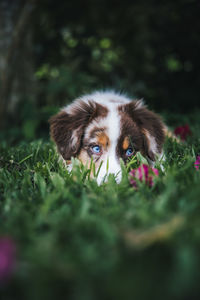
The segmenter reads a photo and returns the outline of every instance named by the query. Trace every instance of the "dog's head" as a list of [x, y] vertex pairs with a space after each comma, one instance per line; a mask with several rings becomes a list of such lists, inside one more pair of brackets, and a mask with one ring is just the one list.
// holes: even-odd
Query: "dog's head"
[[51, 135], [57, 146], [59, 152], [65, 161], [70, 161], [71, 157], [77, 157], [86, 165], [92, 158], [97, 170], [101, 163], [102, 165], [97, 180], [99, 184], [107, 174], [114, 173], [118, 183], [121, 179], [120, 157], [126, 163], [129, 159], [139, 151], [151, 162], [155, 161], [157, 155], [161, 153], [164, 140], [164, 125], [159, 116], [149, 110], [143, 105], [142, 101], [131, 101], [125, 98], [120, 99], [114, 94], [112, 98], [106, 99], [105, 94], [103, 101], [99, 101], [96, 97], [92, 95], [85, 100], [85, 98], [77, 100], [65, 108], [59, 113], [50, 119], [51, 131]]

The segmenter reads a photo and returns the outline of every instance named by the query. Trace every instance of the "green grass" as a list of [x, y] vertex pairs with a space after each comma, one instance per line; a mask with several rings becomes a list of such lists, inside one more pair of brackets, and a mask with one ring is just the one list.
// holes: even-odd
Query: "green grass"
[[200, 294], [199, 280], [200, 260], [200, 171], [196, 171], [194, 167], [195, 156], [200, 153], [199, 123], [197, 122], [192, 125], [193, 135], [186, 143], [178, 144], [170, 140], [166, 141], [165, 149], [166, 155], [165, 172], [161, 171], [152, 189], [141, 183], [136, 191], [130, 184], [125, 169], [122, 181], [118, 186], [111, 175], [108, 182], [99, 187], [94, 180], [88, 178], [88, 173], [76, 167], [70, 176], [59, 160], [53, 144], [39, 140], [30, 143], [22, 142], [12, 148], [5, 142], [1, 143], [0, 150], [0, 235], [13, 237], [17, 246], [17, 262], [14, 274], [8, 282], [0, 287], [0, 293], [3, 299], [66, 299], [79, 300], [108, 299], [193, 299]]

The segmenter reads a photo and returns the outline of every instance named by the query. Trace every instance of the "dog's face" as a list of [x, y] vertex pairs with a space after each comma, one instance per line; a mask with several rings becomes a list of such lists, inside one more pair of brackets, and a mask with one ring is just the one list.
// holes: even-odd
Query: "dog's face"
[[120, 158], [126, 163], [129, 159], [139, 151], [151, 162], [155, 161], [155, 156], [161, 154], [164, 140], [164, 125], [158, 116], [146, 108], [141, 101], [132, 101], [122, 96], [112, 93], [96, 93], [82, 98], [68, 106], [50, 120], [51, 128], [51, 135], [57, 145], [58, 150], [65, 161], [70, 161], [71, 157], [76, 157], [81, 160], [83, 164], [89, 164], [92, 158], [97, 170], [101, 164], [97, 182], [101, 183], [105, 176], [112, 173], [116, 176], [116, 181], [120, 183], [121, 177]]

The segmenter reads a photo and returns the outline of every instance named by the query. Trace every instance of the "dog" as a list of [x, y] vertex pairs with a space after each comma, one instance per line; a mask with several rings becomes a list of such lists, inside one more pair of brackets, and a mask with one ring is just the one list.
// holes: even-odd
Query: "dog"
[[158, 115], [148, 109], [142, 100], [132, 100], [126, 96], [112, 91], [101, 91], [85, 95], [77, 99], [71, 104], [65, 107], [57, 114], [50, 119], [50, 133], [57, 146], [57, 149], [68, 166], [68, 170], [72, 168], [71, 157], [78, 158], [85, 166], [92, 159], [95, 165], [95, 169], [100, 169], [97, 179], [97, 183], [100, 184], [106, 179], [109, 174], [114, 174], [117, 183], [121, 182], [122, 173], [120, 165], [120, 158], [126, 163], [139, 151], [148, 161], [152, 167], [156, 160], [163, 155], [163, 146], [166, 134], [166, 126]]

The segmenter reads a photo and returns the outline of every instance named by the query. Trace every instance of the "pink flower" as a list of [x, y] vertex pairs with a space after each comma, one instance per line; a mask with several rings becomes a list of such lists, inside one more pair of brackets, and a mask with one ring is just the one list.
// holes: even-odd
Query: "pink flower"
[[11, 275], [13, 271], [15, 265], [16, 257], [16, 246], [14, 242], [11, 238], [7, 237], [1, 237], [0, 240], [0, 282], [2, 282], [8, 279]]
[[175, 128], [174, 130], [174, 134], [178, 136], [180, 136], [181, 140], [185, 141], [188, 136], [192, 134], [192, 133], [190, 129], [188, 124], [181, 126]]
[[198, 155], [194, 164], [194, 165], [197, 171], [198, 170], [200, 169], [200, 155]]
[[158, 169], [149, 167], [148, 165], [144, 164], [141, 165], [141, 166], [136, 169], [131, 170], [129, 174], [130, 176], [130, 182], [132, 186], [136, 188], [137, 186], [137, 180], [142, 181], [140, 182], [144, 182], [150, 187], [152, 187], [154, 183], [153, 180], [154, 177], [159, 175], [159, 173]]

